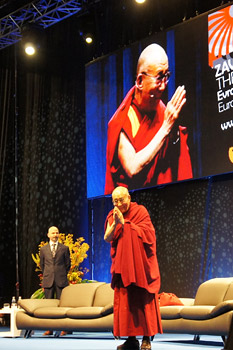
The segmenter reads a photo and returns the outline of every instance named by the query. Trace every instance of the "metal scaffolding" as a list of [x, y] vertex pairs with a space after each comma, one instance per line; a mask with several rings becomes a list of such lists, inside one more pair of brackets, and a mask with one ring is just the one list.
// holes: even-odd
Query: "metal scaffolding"
[[38, 0], [30, 3], [8, 15], [0, 19], [0, 50], [19, 41], [22, 37], [22, 30], [25, 25], [29, 23], [34, 24], [41, 27], [45, 29], [46, 28], [58, 22], [86, 9], [87, 5], [91, 2], [87, 0]]

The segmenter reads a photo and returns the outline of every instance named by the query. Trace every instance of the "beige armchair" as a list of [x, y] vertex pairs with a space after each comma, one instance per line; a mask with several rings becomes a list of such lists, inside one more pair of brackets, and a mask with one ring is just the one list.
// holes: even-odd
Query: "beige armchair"
[[164, 306], [160, 308], [162, 320], [162, 324], [164, 333], [177, 333], [199, 335], [218, 335], [224, 337], [228, 335], [233, 314], [233, 277], [227, 278], [217, 278], [211, 279], [201, 284], [198, 289], [195, 298], [178, 298], [183, 302], [184, 306]]

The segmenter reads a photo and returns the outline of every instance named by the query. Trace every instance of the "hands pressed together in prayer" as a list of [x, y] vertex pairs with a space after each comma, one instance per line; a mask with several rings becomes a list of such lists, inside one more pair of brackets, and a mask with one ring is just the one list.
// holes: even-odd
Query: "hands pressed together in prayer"
[[124, 218], [122, 213], [119, 209], [119, 208], [115, 206], [113, 210], [113, 214], [115, 225], [119, 224], [117, 223], [124, 225]]
[[104, 238], [104, 240], [107, 242], [111, 242], [111, 241], [113, 238], [114, 233], [118, 224], [121, 224], [123, 228], [124, 222], [124, 218], [122, 213], [119, 209], [118, 207], [114, 206], [113, 213], [113, 221], [111, 225], [110, 225], [108, 221], [107, 226], [105, 233]]

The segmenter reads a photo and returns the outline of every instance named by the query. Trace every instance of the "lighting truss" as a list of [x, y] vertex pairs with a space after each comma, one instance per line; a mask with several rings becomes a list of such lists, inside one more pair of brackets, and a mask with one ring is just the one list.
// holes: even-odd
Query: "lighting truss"
[[10, 14], [0, 19], [0, 50], [17, 42], [22, 38], [22, 28], [28, 23], [34, 23], [41, 27], [46, 28], [77, 13], [85, 8], [87, 4], [88, 0], [81, 0], [83, 1], [75, 0], [38, 0], [30, 3]]

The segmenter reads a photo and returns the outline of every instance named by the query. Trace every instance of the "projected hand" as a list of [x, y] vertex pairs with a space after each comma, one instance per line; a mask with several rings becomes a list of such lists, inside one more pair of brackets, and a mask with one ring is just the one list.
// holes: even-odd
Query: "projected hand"
[[175, 121], [179, 116], [179, 114], [182, 108], [186, 101], [186, 91], [184, 86], [179, 86], [176, 90], [170, 101], [168, 103], [165, 112], [164, 117], [164, 121], [167, 125], [170, 131]]

